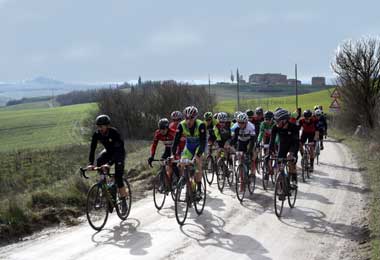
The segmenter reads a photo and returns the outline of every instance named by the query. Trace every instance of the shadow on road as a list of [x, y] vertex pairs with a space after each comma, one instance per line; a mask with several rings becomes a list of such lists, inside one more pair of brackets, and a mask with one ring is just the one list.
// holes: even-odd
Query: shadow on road
[[370, 189], [363, 187], [361, 187], [355, 184], [351, 183], [346, 183], [336, 179], [329, 178], [323, 177], [315, 173], [312, 177], [312, 185], [322, 186], [322, 187], [326, 188], [342, 190], [346, 190], [351, 192], [364, 194], [370, 192]]
[[138, 219], [130, 218], [113, 227], [112, 229], [105, 229], [99, 232], [94, 233], [91, 238], [94, 243], [98, 246], [111, 245], [121, 248], [129, 249], [129, 253], [132, 255], [145, 255], [149, 253], [145, 249], [152, 247], [152, 238], [149, 233], [145, 232], [138, 231], [138, 227], [140, 226], [140, 222]]
[[361, 167], [357, 168], [349, 167], [345, 166], [332, 163], [330, 163], [320, 162], [320, 165], [328, 166], [330, 167], [346, 170], [354, 172], [361, 172], [367, 170], [367, 168], [365, 167]]
[[[190, 239], [196, 241], [200, 247], [216, 247], [246, 256], [251, 259], [262, 259], [266, 260], [271, 259], [263, 255], [269, 253], [258, 241], [253, 238], [254, 234], [250, 236], [230, 233], [224, 230], [226, 223], [223, 219], [210, 213], [205, 210], [199, 218], [195, 218], [195, 224], [186, 224], [180, 227], [181, 232]], [[245, 230], [243, 226], [241, 230]], [[196, 215], [194, 212], [192, 215]]]

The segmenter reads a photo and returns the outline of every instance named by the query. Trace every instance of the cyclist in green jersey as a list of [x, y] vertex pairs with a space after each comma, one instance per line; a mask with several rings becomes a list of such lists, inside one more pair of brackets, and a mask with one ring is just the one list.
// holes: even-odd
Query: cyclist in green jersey
[[[198, 110], [195, 106], [190, 106], [185, 108], [184, 113], [185, 120], [181, 121], [176, 130], [176, 134], [172, 148], [172, 154], [176, 155], [177, 151], [177, 147], [179, 143], [182, 136], [186, 137], [186, 142], [185, 147], [181, 155], [181, 159], [187, 159], [192, 160], [195, 156], [196, 166], [196, 173], [195, 180], [197, 183], [197, 193], [196, 195], [199, 199], [201, 195], [202, 165], [202, 157], [206, 144], [206, 127], [203, 121], [197, 118], [198, 114]], [[181, 165], [181, 174], [183, 174], [184, 167]]]

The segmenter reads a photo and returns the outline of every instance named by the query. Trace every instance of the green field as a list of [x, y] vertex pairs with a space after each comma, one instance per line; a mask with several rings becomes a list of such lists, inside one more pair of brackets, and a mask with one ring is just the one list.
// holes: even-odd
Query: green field
[[[295, 96], [275, 97], [269, 98], [265, 98], [245, 99], [245, 96], [241, 96], [241, 109], [252, 108], [254, 109], [255, 107], [260, 106], [264, 108], [264, 110], [273, 110], [278, 107], [281, 107], [293, 112], [296, 108], [296, 101]], [[334, 89], [329, 89], [321, 91], [302, 95], [299, 95], [298, 99], [299, 105], [303, 110], [307, 109], [311, 109], [317, 104], [322, 105], [325, 112], [328, 112], [328, 108], [333, 100], [330, 97], [330, 93]], [[216, 106], [214, 110], [217, 111], [223, 111], [227, 112], [232, 113], [236, 110], [236, 99], [232, 100], [227, 100], [219, 102]]]
[[[85, 104], [61, 107], [47, 108], [36, 108], [38, 105], [31, 103], [31, 109], [16, 109], [0, 110], [0, 122], [2, 122], [0, 126], [0, 143], [1, 141], [0, 151], [8, 151], [23, 148], [44, 148], [70, 144], [77, 144], [83, 141], [81, 137], [81, 122], [96, 108], [96, 104]], [[28, 104], [22, 104], [21, 106], [27, 107]]]

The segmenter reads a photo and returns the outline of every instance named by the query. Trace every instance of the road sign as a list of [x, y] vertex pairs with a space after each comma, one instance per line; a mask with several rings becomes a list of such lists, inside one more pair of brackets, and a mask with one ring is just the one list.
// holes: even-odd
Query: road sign
[[340, 110], [340, 105], [338, 101], [336, 100], [338, 99], [334, 99], [329, 108], [329, 111], [332, 112], [339, 112]]
[[338, 88], [335, 88], [331, 95], [331, 98], [334, 98], [335, 100], [339, 98], [340, 98], [340, 94], [338, 90], [336, 89]]

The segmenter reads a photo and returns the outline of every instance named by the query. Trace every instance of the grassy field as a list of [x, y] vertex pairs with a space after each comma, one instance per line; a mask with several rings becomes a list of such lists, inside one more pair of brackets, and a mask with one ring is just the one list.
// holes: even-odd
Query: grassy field
[[[296, 109], [295, 100], [295, 96], [276, 97], [268, 98], [260, 98], [250, 99], [243, 95], [241, 101], [241, 107], [245, 109], [246, 108], [254, 108], [260, 106], [264, 108], [264, 110], [272, 110], [277, 107], [281, 107], [290, 110], [288, 111], [293, 111]], [[332, 89], [325, 90], [307, 94], [299, 95], [298, 99], [299, 105], [303, 110], [308, 108], [311, 109], [317, 104], [322, 105], [324, 109], [324, 111], [328, 112], [328, 108], [332, 100], [330, 97], [330, 93]], [[223, 111], [227, 112], [232, 113], [236, 110], [236, 100], [226, 100], [218, 103], [215, 108], [215, 111]]]
[[[47, 108], [36, 108], [35, 102], [30, 109], [4, 109], [0, 110], [0, 140], [1, 144], [0, 151], [9, 151], [23, 148], [32, 148], [37, 149], [70, 144], [79, 144], [82, 140], [80, 136], [81, 128], [81, 122], [96, 108], [96, 104], [85, 104], [61, 107]], [[28, 104], [17, 105], [26, 107]]]

